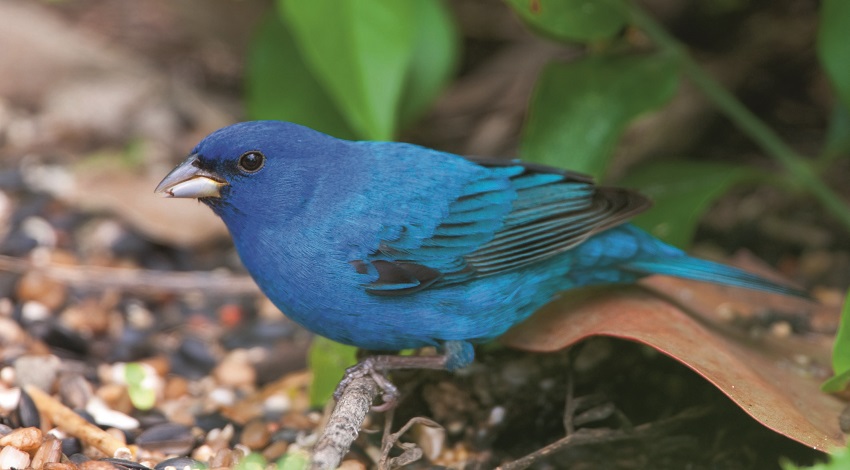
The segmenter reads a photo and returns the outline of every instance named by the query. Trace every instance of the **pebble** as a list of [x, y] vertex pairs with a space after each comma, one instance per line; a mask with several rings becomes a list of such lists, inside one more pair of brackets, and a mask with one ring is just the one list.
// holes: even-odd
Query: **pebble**
[[86, 410], [92, 417], [99, 426], [113, 427], [124, 430], [134, 430], [139, 428], [139, 421], [124, 413], [115, 410], [106, 405], [103, 401], [97, 397], [93, 397], [86, 406]]
[[30, 459], [29, 454], [9, 445], [8, 445], [1, 450], [0, 451], [0, 468], [5, 469], [23, 469], [29, 467]]
[[217, 387], [208, 394], [207, 399], [211, 403], [217, 408], [223, 406], [227, 407], [235, 404], [237, 398], [235, 391], [229, 388]]
[[[26, 343], [27, 335], [18, 323], [13, 319], [6, 317], [0, 317], [0, 344], [7, 345], [22, 345]], [[7, 383], [8, 376], [7, 373], [2, 376], [2, 380]], [[14, 370], [6, 366], [4, 369]]]
[[270, 461], [274, 461], [282, 457], [287, 451], [289, 447], [289, 443], [281, 440], [273, 442], [265, 448], [262, 452], [263, 457]]
[[431, 461], [435, 460], [442, 454], [446, 440], [446, 430], [441, 427], [429, 426], [421, 423], [417, 423], [412, 430], [412, 434], [415, 441], [422, 450], [425, 457]]
[[74, 305], [69, 306], [60, 313], [59, 317], [59, 321], [68, 328], [86, 337], [90, 337], [103, 334], [108, 331], [111, 321], [110, 311], [103, 306], [98, 300], [92, 298], [88, 298]]
[[207, 444], [202, 444], [194, 449], [191, 455], [193, 459], [204, 462], [209, 462], [214, 455], [212, 448]]
[[221, 428], [213, 429], [208, 432], [206, 438], [206, 442], [212, 449], [221, 449], [229, 445], [229, 443], [233, 438], [235, 431], [232, 424], [228, 424]]
[[78, 373], [60, 373], [58, 381], [58, 390], [62, 402], [72, 409], [81, 409], [85, 407], [94, 394], [92, 386], [84, 376]]
[[181, 424], [171, 423], [166, 423], [154, 426], [142, 432], [136, 439], [136, 445], [149, 451], [158, 451], [165, 454], [186, 455], [191, 451], [195, 443], [195, 438], [190, 428]]
[[227, 448], [221, 448], [209, 462], [210, 468], [231, 468], [237, 459], [232, 450]]
[[126, 414], [130, 414], [135, 410], [128, 394], [127, 386], [122, 383], [106, 383], [96, 390], [96, 397], [100, 399], [106, 406], [112, 410]]
[[208, 467], [201, 462], [188, 457], [177, 457], [175, 458], [167, 459], [157, 464], [154, 468], [154, 470], [165, 470], [168, 468], [172, 468], [178, 470], [187, 470], [205, 469]]
[[116, 467], [112, 464], [106, 461], [98, 460], [89, 460], [78, 464], [79, 470], [116, 470]]
[[61, 457], [61, 442], [57, 439], [49, 435], [35, 453], [32, 459], [32, 468], [42, 468], [45, 463], [49, 462], [58, 462]]
[[[25, 428], [19, 428], [0, 438], [0, 446], [11, 446], [26, 452], [34, 451], [40, 447], [42, 443], [42, 433], [40, 429], [33, 427], [29, 427]], [[11, 468], [4, 465], [5, 466], [0, 466], [0, 468]]]
[[217, 381], [223, 385], [239, 388], [252, 389], [256, 381], [256, 372], [249, 359], [248, 351], [241, 349], [237, 349], [230, 352], [218, 366], [214, 369], [213, 374]]
[[185, 338], [171, 359], [173, 372], [191, 379], [198, 379], [202, 378], [218, 364], [219, 360], [211, 350], [210, 345], [201, 339], [189, 336]]
[[24, 391], [21, 394], [21, 398], [16, 409], [19, 425], [23, 427], [41, 428], [41, 416], [38, 409], [29, 394]]
[[59, 462], [62, 456], [62, 442], [58, 439], [52, 436], [48, 435], [36, 452], [32, 460], [32, 468], [42, 468], [46, 463]]
[[17, 358], [12, 365], [15, 369], [17, 385], [21, 387], [33, 386], [42, 390], [52, 390], [53, 385], [62, 366], [62, 362], [58, 357], [51, 355], [27, 355]]
[[40, 247], [55, 247], [58, 239], [56, 231], [50, 223], [42, 217], [34, 216], [30, 216], [21, 222], [20, 228], [23, 233], [37, 242]]
[[253, 450], [259, 450], [265, 448], [270, 441], [271, 435], [268, 425], [261, 419], [254, 419], [247, 423], [243, 429], [240, 438], [240, 443]]
[[32, 301], [37, 302], [44, 306], [47, 311], [56, 311], [64, 304], [67, 297], [67, 286], [63, 284], [48, 278], [36, 270], [32, 270], [25, 273], [18, 282], [16, 291], [17, 297], [21, 302], [28, 302]]
[[43, 465], [42, 470], [79, 470], [75, 465], [69, 463], [53, 462], [48, 462]]
[[345, 460], [341, 462], [337, 470], [366, 470], [367, 467], [364, 463], [357, 460], [349, 459], [350, 460]]
[[23, 302], [21, 309], [21, 318], [27, 324], [47, 321], [51, 319], [51, 313], [49, 308], [42, 302], [34, 300], [27, 300]]
[[22, 393], [20, 388], [15, 387], [15, 388], [0, 390], [0, 410], [5, 412], [9, 412], [17, 408]]
[[98, 461], [108, 463], [112, 465], [114, 469], [139, 470], [151, 470], [150, 468], [142, 464], [129, 459], [121, 458], [103, 458]]
[[165, 386], [163, 392], [163, 396], [165, 400], [172, 400], [183, 397], [189, 393], [189, 381], [183, 377], [174, 375], [176, 376], [169, 376], [166, 380]]

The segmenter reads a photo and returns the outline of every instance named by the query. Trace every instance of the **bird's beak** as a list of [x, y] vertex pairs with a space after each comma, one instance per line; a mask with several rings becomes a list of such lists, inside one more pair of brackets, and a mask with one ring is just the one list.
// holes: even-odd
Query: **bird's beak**
[[220, 197], [220, 189], [228, 184], [221, 177], [214, 173], [206, 171], [198, 167], [198, 156], [193, 154], [189, 156], [186, 160], [171, 171], [159, 184], [154, 191], [167, 197], [184, 198]]

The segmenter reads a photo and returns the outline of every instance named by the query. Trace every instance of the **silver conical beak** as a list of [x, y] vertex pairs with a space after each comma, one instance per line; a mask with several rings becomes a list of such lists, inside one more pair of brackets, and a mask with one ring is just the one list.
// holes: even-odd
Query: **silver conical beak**
[[193, 154], [189, 156], [186, 160], [171, 171], [159, 184], [155, 189], [155, 193], [164, 195], [166, 197], [189, 198], [220, 197], [220, 189], [228, 184], [221, 177], [214, 173], [203, 170], [198, 167], [198, 156]]

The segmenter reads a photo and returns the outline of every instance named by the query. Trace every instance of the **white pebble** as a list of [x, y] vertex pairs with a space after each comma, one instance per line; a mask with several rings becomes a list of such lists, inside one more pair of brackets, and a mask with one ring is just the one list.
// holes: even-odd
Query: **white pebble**
[[[18, 405], [20, 401], [21, 393], [21, 389], [17, 387], [13, 388], [0, 391], [0, 409], [6, 412], [10, 412], [14, 410]], [[1, 468], [8, 468], [6, 467], [0, 467]]]
[[30, 456], [25, 452], [11, 446], [5, 446], [0, 453], [0, 468], [5, 469], [19, 469], [28, 468], [30, 461]]
[[492, 409], [488, 418], [488, 426], [496, 426], [502, 423], [506, 415], [506, 411], [504, 407], [500, 406], [497, 406]]
[[236, 401], [236, 396], [234, 391], [228, 388], [218, 387], [210, 392], [208, 396], [209, 399], [213, 404], [221, 406], [232, 406]]
[[57, 243], [58, 237], [52, 225], [41, 217], [32, 216], [27, 218], [22, 222], [21, 227], [22, 232], [37, 242], [39, 246], [46, 247], [55, 247]]
[[287, 396], [280, 394], [276, 394], [268, 397], [263, 404], [264, 411], [270, 413], [284, 413], [288, 411], [292, 408], [292, 400]]
[[14, 385], [16, 378], [15, 370], [12, 366], [7, 366], [0, 369], [0, 381], [9, 386]]
[[51, 314], [48, 308], [42, 303], [35, 301], [28, 301], [23, 304], [21, 311], [22, 318], [26, 322], [33, 322], [44, 321], [50, 318]]
[[86, 411], [90, 414], [96, 423], [101, 426], [112, 427], [124, 430], [130, 430], [137, 429], [140, 425], [139, 421], [125, 414], [109, 408], [102, 400], [97, 397], [92, 397], [89, 401], [86, 407]]

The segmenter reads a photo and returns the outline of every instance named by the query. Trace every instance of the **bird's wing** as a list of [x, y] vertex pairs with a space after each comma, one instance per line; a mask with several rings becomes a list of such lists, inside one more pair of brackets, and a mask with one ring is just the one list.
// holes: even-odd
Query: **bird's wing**
[[377, 295], [406, 295], [427, 288], [436, 288], [521, 268], [571, 249], [595, 233], [620, 224], [650, 206], [649, 200], [634, 191], [624, 189], [595, 187], [590, 177], [534, 164], [485, 160], [473, 160], [489, 170], [465, 185], [460, 194], [448, 207], [447, 213], [424, 238], [417, 228], [401, 227], [392, 231], [393, 235], [382, 240], [377, 250], [365, 259], [352, 262], [358, 272], [378, 277], [365, 286], [368, 292]]

